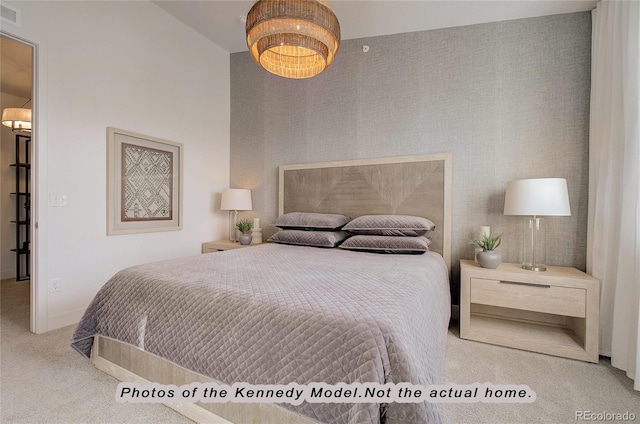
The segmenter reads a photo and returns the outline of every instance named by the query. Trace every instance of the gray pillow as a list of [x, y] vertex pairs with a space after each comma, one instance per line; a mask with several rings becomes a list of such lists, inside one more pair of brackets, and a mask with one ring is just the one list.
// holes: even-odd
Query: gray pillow
[[431, 240], [423, 236], [411, 237], [383, 236], [357, 235], [349, 238], [343, 243], [339, 247], [343, 249], [381, 253], [419, 254], [429, 250], [428, 247], [431, 242]]
[[297, 212], [292, 212], [283, 215], [277, 218], [274, 224], [275, 226], [283, 229], [316, 230], [332, 231], [341, 229], [344, 225], [350, 221], [349, 217], [343, 215], [337, 214], [311, 213]]
[[347, 237], [347, 233], [340, 231], [316, 231], [294, 230], [285, 230], [277, 233], [270, 237], [268, 241], [284, 244], [299, 245], [318, 247], [326, 247], [330, 248], [335, 247]]
[[343, 227], [343, 230], [355, 235], [405, 236], [414, 237], [423, 235], [435, 229], [435, 225], [431, 220], [421, 217], [401, 215], [366, 215], [356, 218]]

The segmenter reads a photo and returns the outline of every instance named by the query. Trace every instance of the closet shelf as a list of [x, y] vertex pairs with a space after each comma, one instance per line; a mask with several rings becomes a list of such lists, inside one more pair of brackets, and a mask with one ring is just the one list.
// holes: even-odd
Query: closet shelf
[[31, 225], [31, 165], [30, 161], [31, 153], [31, 137], [23, 134], [16, 134], [15, 139], [15, 163], [8, 165], [14, 170], [15, 176], [15, 191], [9, 194], [15, 196], [15, 215], [10, 223], [16, 225], [15, 234], [15, 248], [10, 249], [15, 255], [16, 280], [21, 281], [30, 279], [30, 257], [31, 253], [30, 249], [31, 245], [30, 240], [31, 233], [30, 229]]

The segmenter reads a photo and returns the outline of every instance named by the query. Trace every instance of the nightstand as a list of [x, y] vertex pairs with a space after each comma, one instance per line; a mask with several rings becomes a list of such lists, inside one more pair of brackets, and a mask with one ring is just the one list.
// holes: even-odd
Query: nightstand
[[202, 254], [235, 249], [251, 247], [259, 244], [242, 245], [238, 242], [232, 242], [228, 240], [219, 240], [217, 241], [213, 241], [202, 243]]
[[586, 361], [598, 363], [599, 299], [600, 293], [598, 280], [574, 268], [549, 266], [545, 272], [524, 271], [519, 264], [502, 263], [497, 269], [484, 269], [472, 261], [461, 260], [460, 338]]

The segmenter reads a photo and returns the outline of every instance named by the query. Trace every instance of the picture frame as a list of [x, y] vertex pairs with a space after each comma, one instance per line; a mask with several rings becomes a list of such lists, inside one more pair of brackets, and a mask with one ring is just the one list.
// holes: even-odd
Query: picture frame
[[113, 235], [182, 230], [183, 167], [183, 144], [120, 129], [107, 127], [107, 235]]

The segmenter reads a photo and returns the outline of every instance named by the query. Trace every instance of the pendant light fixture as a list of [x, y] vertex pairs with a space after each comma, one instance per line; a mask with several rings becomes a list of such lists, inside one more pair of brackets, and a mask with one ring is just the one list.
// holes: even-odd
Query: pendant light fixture
[[15, 132], [22, 132], [31, 133], [31, 109], [23, 108], [32, 100], [30, 99], [19, 108], [5, 108], [2, 113], [2, 125], [9, 127]]
[[247, 15], [246, 26], [247, 45], [254, 61], [273, 74], [287, 78], [300, 79], [313, 77], [330, 67], [338, 50], [340, 41], [340, 27], [337, 19], [326, 0], [257, 0]]

